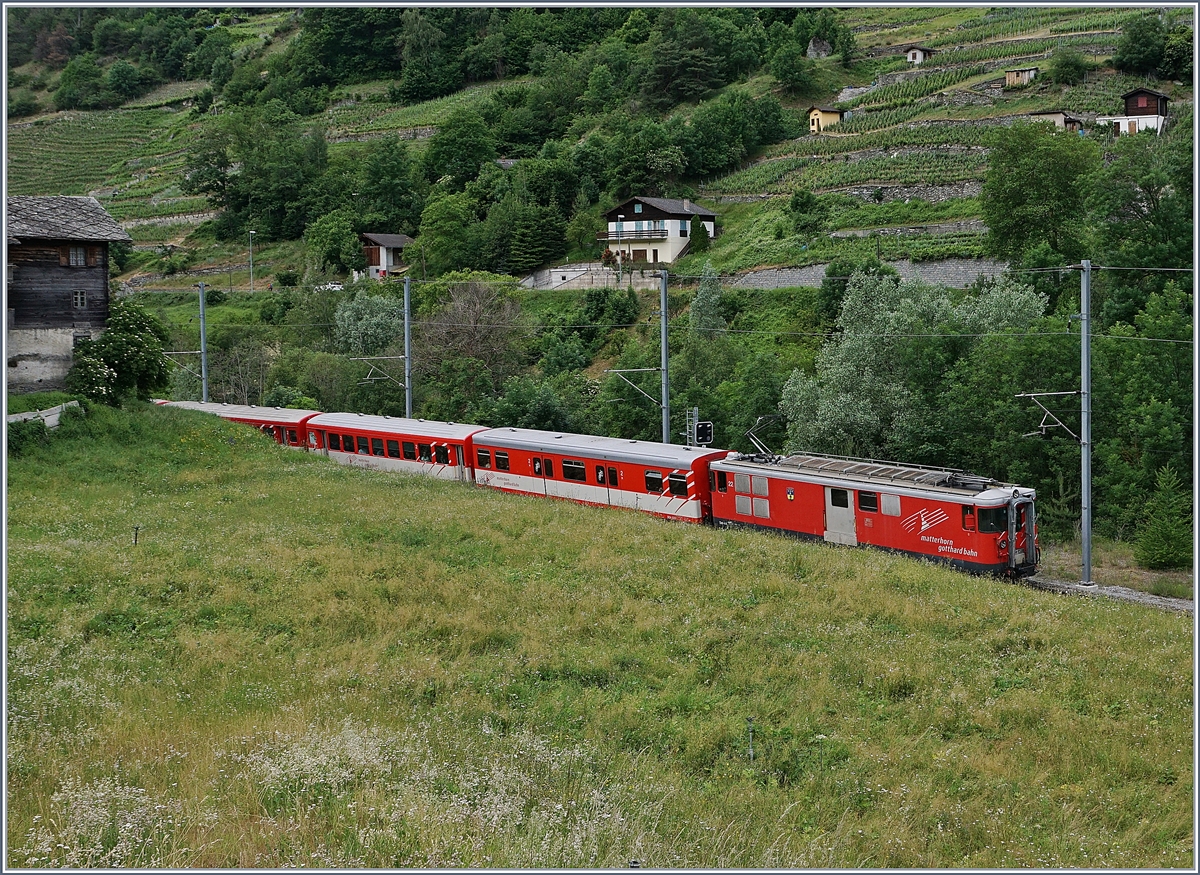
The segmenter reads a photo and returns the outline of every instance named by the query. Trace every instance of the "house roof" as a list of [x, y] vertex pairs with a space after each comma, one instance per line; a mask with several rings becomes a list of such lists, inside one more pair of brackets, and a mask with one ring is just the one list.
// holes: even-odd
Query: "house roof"
[[639, 197], [630, 198], [609, 210], [606, 215], [614, 216], [628, 205], [637, 202], [645, 203], [665, 213], [683, 215], [698, 215], [706, 217], [715, 217], [716, 213], [687, 200], [650, 197]]
[[69, 240], [104, 242], [131, 242], [131, 238], [107, 212], [95, 198], [75, 196], [9, 196], [6, 200], [6, 234], [10, 238]]
[[805, 113], [810, 115], [813, 110], [817, 110], [822, 112], [835, 113], [840, 116], [844, 112], [835, 107], [813, 105]]
[[1082, 121], [1082, 119], [1067, 112], [1062, 110], [1054, 110], [1050, 111], [1034, 111], [1029, 113], [1030, 116], [1057, 116], [1061, 115], [1065, 120], [1077, 121]]
[[1013, 68], [1004, 70], [1007, 73], [1021, 72], [1034, 71], [1038, 71], [1040, 68], [1036, 66], [1029, 66], [1031, 67]]
[[402, 248], [414, 242], [413, 238], [403, 234], [386, 234], [364, 233], [361, 235], [365, 240], [379, 246], [391, 248]]
[[901, 52], [906, 53], [910, 50], [915, 49], [920, 50], [927, 54], [933, 54], [937, 50], [917, 44], [910, 44], [898, 47]]
[[1124, 100], [1134, 95], [1143, 93], [1170, 100], [1169, 96], [1161, 92], [1147, 88], [1141, 87], [1121, 95], [1121, 99]]

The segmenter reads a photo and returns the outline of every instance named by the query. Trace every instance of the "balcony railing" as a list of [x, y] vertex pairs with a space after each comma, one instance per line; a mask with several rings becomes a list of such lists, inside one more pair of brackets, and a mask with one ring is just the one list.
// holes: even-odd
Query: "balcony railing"
[[612, 231], [605, 231], [597, 233], [596, 240], [601, 241], [614, 241], [657, 239], [664, 239], [668, 237], [670, 232], [667, 228], [657, 228], [655, 229], [629, 230], [624, 229], [619, 233]]

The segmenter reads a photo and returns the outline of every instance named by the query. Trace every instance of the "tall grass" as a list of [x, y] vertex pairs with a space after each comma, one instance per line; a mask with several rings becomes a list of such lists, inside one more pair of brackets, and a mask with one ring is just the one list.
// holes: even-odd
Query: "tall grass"
[[275, 446], [254, 431], [184, 411], [144, 406], [68, 419], [50, 444], [8, 464], [8, 866], [557, 866], [863, 867], [1193, 867], [1191, 619], [1132, 606], [1056, 596], [890, 556], [663, 522], [638, 515], [495, 494], [466, 486], [352, 470]]

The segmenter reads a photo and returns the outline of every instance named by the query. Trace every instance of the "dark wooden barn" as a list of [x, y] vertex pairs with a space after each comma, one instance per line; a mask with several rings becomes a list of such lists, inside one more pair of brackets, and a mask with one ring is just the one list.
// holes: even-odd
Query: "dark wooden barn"
[[132, 241], [95, 198], [70, 196], [13, 196], [6, 199], [5, 227], [7, 248], [5, 293], [7, 317], [6, 348], [8, 390], [20, 392], [60, 387], [72, 360], [71, 351], [79, 339], [97, 337], [105, 329], [109, 308], [109, 244]]

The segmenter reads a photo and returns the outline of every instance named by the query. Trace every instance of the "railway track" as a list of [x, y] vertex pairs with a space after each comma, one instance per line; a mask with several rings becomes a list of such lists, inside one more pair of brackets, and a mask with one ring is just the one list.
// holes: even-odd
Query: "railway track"
[[1194, 600], [1159, 596], [1124, 587], [1096, 585], [1092, 587], [1084, 587], [1076, 582], [1062, 581], [1036, 576], [1022, 579], [1017, 582], [1041, 590], [1079, 596], [1111, 598], [1140, 604], [1158, 609], [1179, 613], [1195, 614]]

